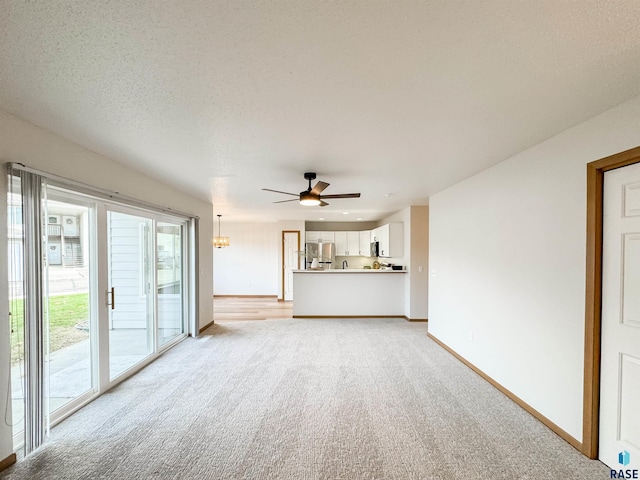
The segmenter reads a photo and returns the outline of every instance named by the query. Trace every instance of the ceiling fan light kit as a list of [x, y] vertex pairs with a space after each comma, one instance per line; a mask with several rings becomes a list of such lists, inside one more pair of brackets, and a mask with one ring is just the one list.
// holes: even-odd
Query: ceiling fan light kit
[[319, 180], [313, 188], [311, 186], [311, 181], [316, 178], [316, 172], [304, 172], [304, 178], [309, 181], [308, 189], [298, 194], [276, 190], [263, 188], [262, 190], [294, 196], [299, 198], [272, 202], [275, 203], [283, 203], [297, 201], [304, 206], [319, 206], [323, 207], [329, 205], [323, 198], [331, 198], [335, 199], [340, 198], [360, 198], [360, 193], [339, 194], [327, 195], [322, 196], [321, 194], [330, 184]]
[[304, 206], [315, 206], [320, 205], [320, 201], [319, 196], [313, 195], [312, 193], [308, 192], [301, 192], [300, 197], [300, 201], [299, 203]]

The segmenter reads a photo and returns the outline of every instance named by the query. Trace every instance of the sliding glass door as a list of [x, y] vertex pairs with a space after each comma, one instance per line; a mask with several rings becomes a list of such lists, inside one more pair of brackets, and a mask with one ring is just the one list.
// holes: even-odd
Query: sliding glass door
[[110, 209], [107, 213], [109, 287], [106, 293], [109, 313], [109, 363], [110, 381], [173, 341], [183, 336], [186, 331], [183, 274], [185, 222], [170, 222], [163, 216], [124, 210], [120, 207], [117, 211]]
[[108, 266], [109, 288], [106, 294], [109, 313], [109, 371], [111, 380], [149, 356], [153, 351], [154, 296], [152, 286], [154, 282], [153, 259], [153, 242], [152, 219], [111, 210], [107, 214], [108, 252]]
[[136, 371], [160, 353], [187, 335], [189, 276], [188, 259], [192, 257], [188, 235], [191, 219], [115, 203], [59, 185], [50, 185], [39, 175], [22, 171], [10, 176], [8, 245], [11, 322], [11, 342], [12, 420], [16, 449], [24, 444], [26, 453], [33, 451], [45, 440], [49, 427]]

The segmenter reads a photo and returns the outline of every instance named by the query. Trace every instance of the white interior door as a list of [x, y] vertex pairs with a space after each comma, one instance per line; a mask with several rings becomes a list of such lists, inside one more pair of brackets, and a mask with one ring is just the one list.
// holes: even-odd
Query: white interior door
[[283, 291], [283, 299], [286, 301], [293, 301], [293, 270], [299, 268], [299, 258], [298, 254], [299, 244], [299, 232], [283, 232], [283, 282], [284, 286]]
[[600, 408], [599, 459], [613, 469], [640, 469], [640, 163], [605, 173], [603, 224], [603, 267]]

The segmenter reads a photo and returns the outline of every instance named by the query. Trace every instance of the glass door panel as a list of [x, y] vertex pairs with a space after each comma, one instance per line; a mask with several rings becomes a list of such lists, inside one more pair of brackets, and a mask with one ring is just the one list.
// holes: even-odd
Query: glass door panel
[[151, 287], [155, 282], [152, 260], [154, 238], [151, 219], [115, 211], [108, 211], [108, 265], [109, 287], [107, 294], [107, 302], [109, 306], [109, 368], [111, 380], [146, 358], [153, 352], [152, 329], [154, 299]]
[[158, 319], [158, 346], [162, 346], [184, 333], [183, 302], [183, 269], [182, 260], [183, 242], [182, 233], [183, 229], [181, 225], [164, 222], [158, 222], [156, 226], [156, 264]]
[[91, 209], [84, 205], [75, 203], [49, 186], [47, 196], [45, 213], [46, 225], [44, 262], [47, 272], [44, 278], [45, 284], [48, 333], [48, 346], [45, 359], [49, 378], [48, 390], [49, 410], [52, 414], [87, 392], [94, 390], [92, 344], [90, 336], [95, 324], [91, 318], [90, 275], [92, 274], [90, 260], [90, 221]]

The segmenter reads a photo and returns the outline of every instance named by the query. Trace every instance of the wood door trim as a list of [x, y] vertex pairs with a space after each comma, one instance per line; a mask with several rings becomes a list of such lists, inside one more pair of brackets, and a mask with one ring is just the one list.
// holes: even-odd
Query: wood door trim
[[[284, 273], [285, 267], [285, 254], [284, 256], [285, 234], [288, 233], [297, 233], [297, 251], [300, 251], [300, 230], [283, 230], [281, 240], [281, 275], [282, 279], [281, 284], [281, 297], [278, 297], [278, 300], [284, 301], [285, 293], [285, 277]], [[297, 256], [297, 269], [300, 269], [300, 258], [301, 257]]]
[[587, 197], [586, 260], [585, 323], [583, 425], [582, 453], [593, 460], [598, 457], [599, 420], [600, 380], [601, 331], [602, 283], [603, 229], [603, 202], [604, 172], [633, 164], [640, 163], [640, 146], [636, 148], [612, 155], [587, 164]]

